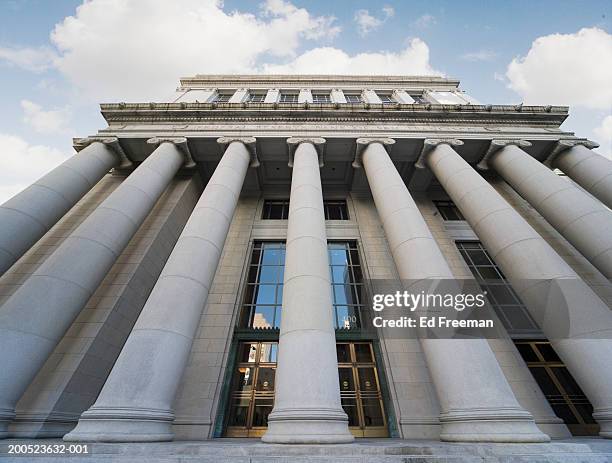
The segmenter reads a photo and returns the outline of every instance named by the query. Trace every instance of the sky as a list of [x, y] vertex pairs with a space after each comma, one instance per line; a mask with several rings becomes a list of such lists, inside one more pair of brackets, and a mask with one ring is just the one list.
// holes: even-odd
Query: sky
[[0, 204], [73, 154], [72, 137], [90, 136], [106, 125], [99, 111], [99, 102], [157, 102], [173, 94], [180, 77], [208, 73], [299, 73], [440, 75], [461, 80], [461, 88], [484, 104], [546, 104], [570, 106], [570, 116], [562, 128], [602, 144], [598, 150], [603, 156], [612, 157], [612, 1], [515, 0], [385, 1], [211, 0], [0, 0]]

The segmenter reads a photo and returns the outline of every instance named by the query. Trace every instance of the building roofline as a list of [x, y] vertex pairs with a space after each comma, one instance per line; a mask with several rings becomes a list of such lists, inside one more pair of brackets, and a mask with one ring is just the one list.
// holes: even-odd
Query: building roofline
[[386, 85], [414, 85], [441, 84], [455, 87], [459, 86], [460, 81], [456, 79], [434, 76], [382, 75], [329, 75], [315, 74], [311, 75], [301, 74], [297, 75], [281, 74], [268, 74], [264, 75], [256, 74], [199, 74], [189, 77], [181, 77], [180, 82], [182, 86], [187, 86], [202, 84], [209, 84], [215, 82], [221, 82], [225, 84], [232, 82], [252, 83], [257, 82], [268, 83], [272, 82], [299, 83], [313, 82], [330, 83], [334, 82], [350, 84], [366, 84], [383, 83]]

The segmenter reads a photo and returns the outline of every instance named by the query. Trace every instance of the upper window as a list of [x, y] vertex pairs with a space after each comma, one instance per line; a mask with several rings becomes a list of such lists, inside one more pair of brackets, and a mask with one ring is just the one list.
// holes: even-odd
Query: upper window
[[347, 204], [345, 200], [324, 200], [324, 204], [325, 220], [349, 220], [348, 213]]
[[219, 92], [216, 96], [214, 100], [214, 102], [219, 103], [225, 103], [229, 101], [233, 94], [234, 93], [223, 92]]
[[262, 213], [262, 219], [279, 220], [285, 220], [288, 218], [289, 208], [289, 200], [265, 200]]
[[347, 103], [356, 104], [362, 103], [363, 102], [362, 98], [360, 94], [345, 94], [345, 98]]
[[329, 93], [312, 93], [313, 103], [329, 103], [331, 102], [331, 98]]
[[430, 102], [422, 95], [424, 94], [410, 94], [410, 96], [414, 101], [415, 104], [427, 104]]
[[434, 203], [440, 214], [444, 220], [462, 221], [466, 219], [463, 216], [460, 211], [452, 201], [435, 200]]
[[282, 103], [297, 103], [298, 101], [298, 94], [296, 93], [281, 93], [280, 96], [279, 102]]
[[396, 103], [396, 102], [391, 95], [392, 94], [387, 94], [383, 93], [381, 94], [379, 93], [377, 94], [383, 104], [392, 104]]
[[250, 103], [263, 103], [265, 99], [266, 95], [265, 93], [249, 93], [246, 101]]
[[[262, 212], [262, 219], [267, 220], [284, 220], [288, 219], [289, 211], [289, 200], [265, 200]], [[347, 204], [345, 200], [323, 200], [325, 220], [349, 220]]]

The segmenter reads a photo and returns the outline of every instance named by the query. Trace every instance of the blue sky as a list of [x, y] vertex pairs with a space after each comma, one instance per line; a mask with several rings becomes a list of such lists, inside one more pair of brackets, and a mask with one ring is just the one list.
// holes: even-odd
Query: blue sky
[[0, 0], [0, 203], [71, 154], [71, 137], [91, 135], [104, 125], [96, 103], [112, 101], [151, 101], [171, 95], [181, 75], [214, 72], [268, 72], [412, 74], [434, 73], [460, 79], [462, 88], [483, 103], [570, 104], [571, 117], [562, 127], [602, 143], [601, 153], [610, 156], [612, 133], [612, 1], [340, 1], [228, 0], [222, 3], [211, 0], [94, 0], [86, 1]]

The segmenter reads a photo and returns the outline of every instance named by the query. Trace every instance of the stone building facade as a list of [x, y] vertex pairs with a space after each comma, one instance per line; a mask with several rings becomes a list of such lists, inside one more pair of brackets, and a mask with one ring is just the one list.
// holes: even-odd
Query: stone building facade
[[[260, 437], [267, 442], [297, 443], [348, 442], [355, 437], [393, 437], [455, 441], [538, 442], [574, 435], [612, 436], [612, 211], [612, 162], [590, 151], [596, 145], [559, 128], [567, 116], [567, 107], [484, 105], [459, 89], [459, 81], [433, 77], [373, 76], [198, 76], [182, 79], [176, 94], [162, 102], [101, 104], [108, 127], [74, 143], [78, 154], [0, 207], [0, 437], [63, 437], [67, 440], [114, 441], [205, 440], [223, 436]], [[394, 339], [363, 327], [371, 280], [416, 280], [439, 278], [476, 279], [489, 289], [490, 301], [508, 331], [503, 339], [443, 340]], [[572, 291], [560, 296], [573, 328], [564, 339], [553, 339], [557, 318], [542, 315], [538, 280], [572, 280]]]

